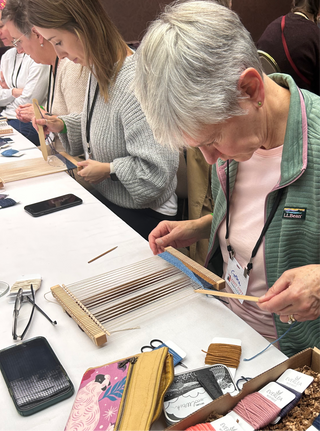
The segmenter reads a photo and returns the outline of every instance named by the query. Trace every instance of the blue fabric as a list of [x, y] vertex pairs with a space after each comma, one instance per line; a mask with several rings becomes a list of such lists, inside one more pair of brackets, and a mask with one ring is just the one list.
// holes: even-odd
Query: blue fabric
[[312, 425], [318, 430], [320, 430], [320, 414], [314, 421]]
[[13, 155], [17, 153], [20, 151], [13, 149], [7, 149], [9, 150], [5, 150], [1, 152], [1, 155], [5, 157], [10, 157], [15, 156]]
[[199, 276], [195, 274], [189, 269], [177, 258], [172, 255], [168, 252], [164, 252], [160, 254], [159, 255], [159, 256], [179, 269], [184, 273], [192, 280], [198, 284], [201, 288], [204, 288], [213, 289], [213, 286]]
[[8, 124], [18, 131], [24, 136], [37, 146], [41, 145], [40, 144], [38, 133], [33, 126], [31, 122], [25, 123], [22, 122], [17, 119], [8, 119]]
[[4, 208], [8, 207], [13, 206], [16, 204], [16, 201], [10, 198], [6, 198], [4, 199], [0, 199], [0, 208]]

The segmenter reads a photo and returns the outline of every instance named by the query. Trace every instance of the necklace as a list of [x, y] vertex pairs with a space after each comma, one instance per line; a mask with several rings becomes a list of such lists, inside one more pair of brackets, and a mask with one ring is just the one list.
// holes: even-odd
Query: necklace
[[13, 88], [17, 88], [17, 83], [19, 75], [22, 65], [25, 55], [25, 53], [23, 54], [22, 59], [20, 63], [19, 67], [16, 74], [15, 81], [15, 83], [13, 79], [15, 68], [16, 68], [16, 64], [18, 52], [16, 51], [15, 57], [14, 64], [11, 77], [12, 86]]
[[309, 18], [305, 13], [298, 11], [296, 12], [294, 12], [294, 14], [298, 14], [302, 16], [308, 20], [309, 20]]

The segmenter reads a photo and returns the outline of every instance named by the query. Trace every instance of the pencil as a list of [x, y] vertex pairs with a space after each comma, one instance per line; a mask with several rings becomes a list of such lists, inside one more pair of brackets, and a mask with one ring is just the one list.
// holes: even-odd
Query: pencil
[[89, 261], [87, 262], [90, 263], [96, 260], [112, 251], [116, 249], [118, 247], [116, 246], [111, 249], [92, 259]]

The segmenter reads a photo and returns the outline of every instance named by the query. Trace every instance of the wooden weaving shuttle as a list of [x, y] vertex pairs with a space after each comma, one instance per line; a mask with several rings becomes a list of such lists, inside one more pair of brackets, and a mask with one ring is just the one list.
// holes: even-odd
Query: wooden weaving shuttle
[[226, 292], [215, 291], [207, 289], [196, 289], [195, 292], [205, 294], [216, 296], [221, 296], [229, 298], [245, 300], [254, 302], [258, 302], [259, 298], [259, 297], [243, 295]]

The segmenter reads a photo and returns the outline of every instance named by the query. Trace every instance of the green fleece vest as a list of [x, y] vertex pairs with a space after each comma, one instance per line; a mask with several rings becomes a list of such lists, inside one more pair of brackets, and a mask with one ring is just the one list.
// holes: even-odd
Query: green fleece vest
[[[307, 144], [303, 146], [302, 125], [302, 116], [299, 92], [291, 76], [280, 74], [274, 74], [271, 79], [284, 87], [289, 88], [291, 94], [289, 115], [283, 149], [281, 165], [281, 179], [279, 187], [286, 187], [275, 215], [268, 229], [261, 247], [265, 248], [267, 286], [270, 288], [282, 274], [286, 270], [310, 264], [320, 264], [320, 98], [312, 93], [302, 90], [307, 116]], [[219, 160], [218, 165], [213, 166], [212, 175], [212, 195], [215, 203], [209, 245], [209, 251], [206, 264], [211, 263], [210, 268], [218, 274], [222, 274], [221, 259], [217, 257], [219, 250], [217, 231], [226, 214], [225, 179], [225, 170], [226, 162]], [[279, 341], [281, 350], [288, 357], [306, 348], [316, 346], [320, 349], [320, 318], [313, 321], [296, 322], [290, 332]], [[284, 208], [306, 208], [305, 219], [295, 218], [284, 218]], [[282, 336], [289, 328], [289, 324], [281, 322], [278, 315], [273, 315], [278, 337]], [[236, 178], [238, 162], [230, 161], [230, 193], [232, 193]], [[271, 210], [277, 191], [273, 191], [266, 198], [267, 217]], [[218, 178], [217, 168], [220, 173], [221, 185]]]

